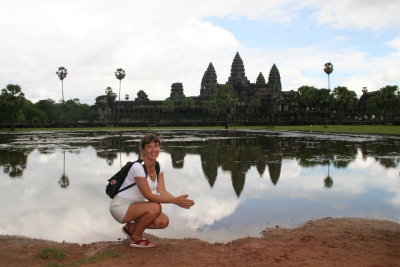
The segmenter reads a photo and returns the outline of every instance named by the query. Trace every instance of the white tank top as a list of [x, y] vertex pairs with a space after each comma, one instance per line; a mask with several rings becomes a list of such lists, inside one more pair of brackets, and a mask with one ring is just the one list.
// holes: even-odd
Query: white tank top
[[[135, 177], [145, 177], [146, 175], [143, 167], [140, 163], [136, 162], [135, 162], [130, 169], [121, 187], [122, 188], [126, 187], [135, 182]], [[141, 193], [137, 186], [136, 185], [123, 191], [117, 194], [117, 195], [126, 199], [132, 200], [136, 202], [140, 202], [147, 201], [147, 200]], [[147, 176], [147, 181], [151, 190], [154, 194], [159, 194], [158, 190], [157, 192], [158, 179], [157, 179], [153, 182], [150, 177], [151, 176]], [[163, 171], [163, 170], [160, 163], [160, 175]]]

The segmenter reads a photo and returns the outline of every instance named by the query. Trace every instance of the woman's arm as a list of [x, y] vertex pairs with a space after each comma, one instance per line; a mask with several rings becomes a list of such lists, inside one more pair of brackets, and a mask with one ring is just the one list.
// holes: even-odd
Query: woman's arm
[[150, 201], [154, 202], [163, 203], [172, 203], [177, 205], [183, 208], [189, 208], [194, 205], [194, 201], [187, 199], [188, 195], [184, 195], [175, 197], [171, 194], [165, 189], [164, 178], [163, 173], [160, 173], [158, 179], [158, 184], [157, 189], [160, 195], [154, 195], [151, 190], [146, 178], [147, 177], [135, 177], [136, 184], [138, 188], [144, 197]]
[[157, 189], [161, 196], [171, 197], [175, 199], [174, 205], [175, 204], [183, 208], [187, 208], [187, 209], [194, 205], [194, 201], [189, 199], [188, 198], [188, 194], [183, 195], [176, 197], [175, 197], [170, 193], [166, 190], [163, 173], [160, 173], [158, 179], [158, 184]]
[[172, 197], [174, 198], [174, 196], [167, 191], [165, 186], [164, 177], [163, 173], [160, 173], [158, 177], [158, 183], [157, 190], [160, 194], [161, 195]]

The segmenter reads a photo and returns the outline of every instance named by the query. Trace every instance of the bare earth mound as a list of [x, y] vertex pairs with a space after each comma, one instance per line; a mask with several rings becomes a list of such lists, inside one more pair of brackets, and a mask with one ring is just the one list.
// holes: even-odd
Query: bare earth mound
[[[339, 219], [328, 218], [309, 222], [301, 227], [294, 229], [268, 229], [263, 232], [263, 237], [257, 238], [243, 238], [224, 244], [218, 243], [212, 244], [195, 239], [165, 239], [150, 237], [152, 241], [156, 242], [159, 246], [155, 248], [144, 249], [130, 248], [127, 240], [112, 242], [98, 242], [84, 245], [65, 243], [60, 243], [14, 236], [0, 236], [0, 266], [69, 266], [198, 266], [400, 266], [400, 224], [383, 220], [347, 218]], [[59, 257], [50, 253], [47, 257], [41, 254], [46, 249], [65, 253]]]

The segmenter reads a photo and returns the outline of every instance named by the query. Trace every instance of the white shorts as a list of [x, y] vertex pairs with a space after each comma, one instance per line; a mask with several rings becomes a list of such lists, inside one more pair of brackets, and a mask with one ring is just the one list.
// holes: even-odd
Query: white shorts
[[119, 222], [119, 223], [123, 223], [123, 220], [127, 212], [127, 211], [131, 204], [135, 202], [134, 200], [131, 200], [123, 198], [117, 195], [112, 199], [112, 200], [110, 203], [110, 210], [111, 214], [115, 220]]

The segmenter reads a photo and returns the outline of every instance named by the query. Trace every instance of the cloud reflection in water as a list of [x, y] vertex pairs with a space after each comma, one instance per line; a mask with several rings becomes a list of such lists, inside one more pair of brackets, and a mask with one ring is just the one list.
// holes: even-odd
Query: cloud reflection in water
[[[281, 137], [274, 135], [246, 132], [230, 132], [231, 138], [224, 132], [182, 132], [166, 131], [162, 133], [164, 140], [159, 160], [164, 167], [167, 187], [174, 195], [187, 194], [197, 202], [191, 210], [181, 209], [173, 205], [163, 205], [163, 209], [170, 216], [170, 225], [167, 229], [148, 231], [158, 236], [172, 238], [195, 237], [212, 242], [223, 242], [246, 236], [258, 236], [264, 228], [276, 226], [295, 227], [313, 218], [330, 217], [366, 217], [400, 221], [400, 201], [399, 152], [399, 144], [375, 138], [370, 141], [358, 137], [359, 142], [297, 136]], [[104, 191], [106, 180], [126, 162], [137, 158], [136, 143], [141, 134], [125, 132], [121, 134], [94, 135], [90, 138], [77, 134], [64, 140], [61, 133], [48, 151], [45, 144], [25, 146], [21, 136], [16, 143], [3, 144], [0, 150], [0, 185], [3, 190], [0, 196], [0, 234], [16, 234], [53, 240], [84, 243], [122, 238], [121, 225], [114, 221], [108, 211], [109, 199]], [[6, 171], [15, 168], [22, 170], [18, 180]], [[69, 184], [64, 188], [60, 186], [59, 181], [62, 174], [69, 178]], [[329, 171], [333, 184], [329, 189], [323, 184]], [[385, 146], [391, 151], [381, 152]]]

